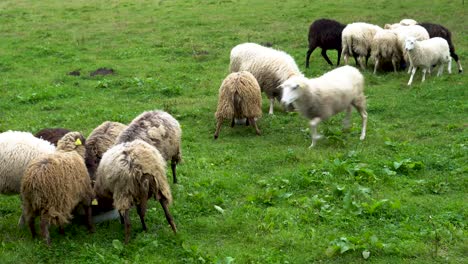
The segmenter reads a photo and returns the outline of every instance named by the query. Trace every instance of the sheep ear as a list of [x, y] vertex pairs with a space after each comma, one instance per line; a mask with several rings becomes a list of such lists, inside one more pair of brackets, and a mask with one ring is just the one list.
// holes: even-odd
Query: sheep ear
[[82, 143], [80, 139], [78, 137], [75, 142], [75, 145], [78, 146], [82, 145]]
[[385, 24], [384, 27], [384, 29], [390, 29], [391, 25], [390, 27], [390, 24]]

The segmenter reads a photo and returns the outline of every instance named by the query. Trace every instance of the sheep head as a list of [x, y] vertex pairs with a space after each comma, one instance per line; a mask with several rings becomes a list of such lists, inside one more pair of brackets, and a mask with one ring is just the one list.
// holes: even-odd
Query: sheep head
[[405, 40], [405, 49], [408, 51], [413, 50], [415, 48], [415, 44], [416, 40], [414, 37], [407, 37]]
[[85, 154], [85, 145], [84, 147], [85, 139], [80, 132], [70, 132], [66, 134], [57, 142], [57, 150], [59, 151], [68, 152], [75, 151], [81, 156], [84, 158]]
[[280, 86], [283, 92], [282, 93], [281, 103], [284, 105], [289, 105], [293, 103], [301, 97], [302, 93], [302, 91], [307, 85], [304, 79], [306, 79], [303, 77], [293, 77], [287, 80], [282, 84]]

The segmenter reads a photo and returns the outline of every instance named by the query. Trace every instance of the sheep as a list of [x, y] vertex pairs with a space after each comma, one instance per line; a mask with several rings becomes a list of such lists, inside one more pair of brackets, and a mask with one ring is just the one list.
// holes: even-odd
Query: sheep
[[357, 55], [359, 63], [361, 69], [365, 69], [363, 61], [365, 57], [367, 67], [368, 60], [371, 54], [370, 52], [373, 39], [375, 35], [378, 31], [382, 30], [382, 28], [376, 25], [360, 22], [348, 24], [343, 30], [342, 35], [342, 50], [343, 58], [346, 64], [348, 64], [348, 57], [351, 55]]
[[441, 25], [432, 23], [422, 22], [423, 23], [419, 23], [419, 25], [426, 29], [430, 37], [430, 38], [439, 37], [444, 38], [448, 43], [450, 51], [450, 56], [454, 59], [457, 64], [459, 73], [462, 73], [463, 71], [458, 55], [455, 53], [455, 49], [451, 38], [451, 33], [448, 29]]
[[64, 128], [44, 128], [36, 133], [34, 136], [38, 138], [40, 138], [50, 142], [55, 146], [57, 145], [58, 140], [68, 133], [72, 131], [69, 130]]
[[35, 137], [30, 132], [8, 131], [0, 134], [0, 193], [7, 194], [19, 194], [21, 187], [21, 180], [26, 169], [31, 160], [41, 155], [55, 152], [55, 146], [49, 142]]
[[399, 23], [400, 25], [407, 26], [416, 25], [417, 23], [417, 21], [413, 19], [402, 19]]
[[256, 131], [257, 135], [260, 135], [261, 133], [256, 123], [256, 118], [260, 118], [262, 115], [261, 102], [261, 90], [257, 81], [253, 75], [246, 71], [241, 71], [243, 72], [232, 73], [227, 76], [223, 81], [219, 91], [219, 96], [217, 110], [215, 114], [217, 125], [214, 137], [217, 140], [223, 120], [224, 119], [232, 120], [231, 126], [233, 127], [236, 119], [248, 118], [246, 120], [252, 124]]
[[166, 218], [175, 234], [177, 231], [176, 226], [168, 208], [172, 201], [172, 196], [166, 176], [166, 162], [158, 150], [153, 146], [140, 139], [135, 139], [134, 141], [121, 143], [114, 146], [105, 152], [96, 172], [96, 182], [94, 189], [99, 201], [101, 197], [113, 198], [115, 207], [123, 218], [125, 226], [125, 243], [129, 243], [130, 233], [130, 225], [129, 210], [135, 203], [139, 217], [144, 231], [147, 230], [145, 219], [148, 198], [152, 196], [160, 202], [165, 214]]
[[279, 88], [282, 83], [293, 76], [303, 76], [293, 58], [288, 54], [282, 51], [271, 48], [269, 48], [253, 43], [244, 43], [236, 46], [231, 50], [230, 57], [230, 72], [249, 71], [257, 79], [262, 91], [266, 94], [270, 101], [269, 115], [273, 115], [273, 107], [275, 98], [280, 101], [282, 92], [280, 88]]
[[321, 54], [323, 58], [327, 61], [329, 65], [333, 66], [332, 62], [331, 62], [326, 53], [327, 49], [337, 50], [338, 54], [337, 63], [337, 67], [340, 62], [341, 53], [342, 49], [342, 42], [341, 35], [345, 25], [340, 23], [337, 21], [329, 19], [318, 19], [313, 22], [310, 26], [308, 36], [309, 48], [307, 52], [306, 59], [306, 68], [309, 68], [309, 60], [311, 55], [315, 48], [320, 47], [322, 50]]
[[181, 162], [182, 158], [181, 153], [181, 136], [182, 132], [178, 121], [166, 112], [157, 110], [145, 112], [136, 117], [129, 125], [119, 136], [116, 141], [116, 144], [132, 141], [136, 139], [140, 139], [157, 148], [166, 161], [171, 161], [171, 166], [173, 177], [173, 182], [177, 184], [176, 169], [176, 165]]
[[77, 205], [82, 204], [85, 209], [88, 228], [89, 232], [94, 232], [94, 227], [91, 220], [91, 205], [94, 195], [90, 180], [84, 160], [85, 148], [83, 144], [85, 143], [84, 137], [77, 131], [68, 133], [58, 141], [56, 152], [42, 155], [31, 161], [26, 170], [21, 183], [21, 194], [25, 219], [28, 224], [33, 238], [36, 238], [35, 221], [36, 216], [40, 216], [41, 233], [47, 244], [50, 245], [51, 241], [49, 233], [49, 224], [59, 225], [60, 233], [63, 233], [63, 225], [69, 222], [72, 217], [72, 211]]
[[326, 73], [318, 78], [308, 79], [304, 77], [294, 77], [282, 84], [284, 93], [281, 102], [285, 104], [293, 103], [296, 108], [303, 115], [310, 120], [311, 135], [312, 141], [310, 148], [314, 147], [318, 138], [317, 127], [320, 122], [340, 112], [346, 110], [346, 115], [344, 121], [344, 127], [349, 129], [352, 107], [356, 108], [362, 118], [362, 128], [360, 140], [364, 140], [366, 133], [367, 120], [366, 103], [366, 98], [364, 94], [364, 78], [357, 68], [350, 66], [343, 66]]
[[128, 126], [121, 123], [117, 122], [106, 121], [100, 125], [93, 130], [86, 141], [86, 149], [85, 160], [91, 180], [94, 181], [95, 179], [95, 172], [104, 152], [114, 145], [116, 140], [120, 134]]
[[378, 67], [379, 63], [390, 60], [392, 63], [394, 71], [395, 73], [397, 70], [397, 63], [399, 63], [402, 57], [401, 50], [399, 46], [398, 38], [396, 33], [390, 30], [381, 30], [376, 33], [372, 42], [371, 55], [375, 63], [374, 68], [374, 75]]
[[405, 48], [408, 53], [411, 64], [413, 67], [410, 79], [409, 80], [408, 85], [411, 85], [414, 75], [418, 67], [421, 67], [423, 72], [422, 82], [425, 82], [425, 77], [426, 71], [430, 69], [434, 65], [440, 65], [437, 76], [441, 76], [443, 69], [443, 64], [448, 62], [448, 69], [449, 75], [451, 72], [451, 60], [449, 47], [448, 43], [445, 39], [438, 37], [433, 38], [426, 40], [421, 41], [417, 41], [414, 37], [407, 37]]

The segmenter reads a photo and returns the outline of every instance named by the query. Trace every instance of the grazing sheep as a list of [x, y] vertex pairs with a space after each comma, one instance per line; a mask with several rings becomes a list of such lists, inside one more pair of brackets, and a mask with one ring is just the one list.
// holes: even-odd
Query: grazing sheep
[[371, 47], [375, 34], [379, 31], [383, 29], [376, 25], [360, 22], [349, 24], [343, 29], [342, 36], [342, 50], [343, 58], [346, 64], [348, 64], [348, 57], [352, 55], [353, 56], [357, 55], [361, 69], [365, 69], [363, 61], [365, 57], [367, 67], [368, 60], [371, 54]]
[[367, 118], [366, 105], [366, 98], [364, 94], [364, 77], [357, 69], [351, 66], [343, 66], [329, 72], [317, 78], [308, 79], [304, 77], [294, 77], [282, 84], [284, 93], [283, 94], [282, 103], [288, 104], [291, 103], [306, 117], [311, 120], [310, 122], [312, 142], [311, 147], [315, 145], [318, 138], [317, 131], [317, 127], [320, 122], [340, 112], [346, 110], [346, 116], [344, 120], [345, 129], [349, 127], [352, 107], [356, 108], [362, 118], [362, 128], [360, 140], [364, 140], [366, 133]]
[[117, 122], [106, 121], [100, 125], [93, 130], [86, 141], [86, 147], [85, 162], [87, 166], [90, 178], [93, 182], [95, 179], [95, 172], [104, 153], [106, 151], [115, 144], [116, 140], [120, 134], [127, 126], [121, 123]]
[[166, 219], [171, 226], [175, 234], [176, 232], [176, 226], [168, 208], [172, 201], [172, 197], [169, 185], [166, 176], [166, 163], [164, 159], [156, 148], [142, 140], [136, 139], [136, 140], [119, 144], [114, 146], [105, 152], [96, 173], [97, 177], [94, 189], [98, 198], [98, 203], [101, 197], [113, 198], [115, 207], [123, 218], [125, 226], [125, 243], [129, 243], [130, 233], [130, 226], [129, 209], [136, 203], [138, 214], [140, 218], [143, 230], [147, 230], [145, 219], [148, 198], [153, 196], [161, 205], [165, 213]]
[[402, 57], [401, 51], [398, 40], [397, 34], [390, 30], [381, 30], [376, 33], [372, 42], [371, 55], [375, 63], [374, 68], [374, 75], [378, 67], [379, 63], [386, 61], [391, 61], [393, 66], [394, 72], [398, 71], [397, 70], [397, 63], [399, 63]]
[[0, 134], [0, 193], [7, 194], [19, 194], [21, 189], [21, 180], [26, 169], [31, 160], [41, 155], [55, 152], [55, 146], [49, 142], [35, 137], [30, 132], [8, 131]]
[[36, 133], [34, 136], [50, 142], [54, 145], [57, 146], [57, 143], [59, 139], [60, 139], [66, 134], [72, 131], [62, 128], [45, 128]]
[[307, 52], [306, 59], [306, 68], [309, 68], [309, 60], [311, 55], [315, 48], [320, 47], [322, 50], [321, 54], [326, 61], [327, 61], [329, 65], [333, 66], [332, 62], [331, 62], [326, 53], [326, 51], [330, 49], [338, 51], [337, 66], [338, 66], [340, 62], [341, 53], [342, 49], [342, 42], [341, 35], [345, 25], [340, 23], [337, 21], [329, 19], [318, 19], [313, 22], [310, 26], [308, 36], [309, 48]]
[[48, 246], [50, 245], [49, 224], [58, 225], [62, 234], [63, 232], [63, 225], [69, 222], [72, 217], [72, 212], [75, 207], [80, 204], [84, 206], [86, 214], [88, 228], [90, 232], [94, 231], [91, 219], [91, 203], [94, 196], [89, 176], [84, 161], [85, 148], [84, 145], [84, 137], [78, 132], [70, 132], [58, 141], [57, 149], [54, 153], [42, 155], [31, 161], [24, 174], [21, 185], [21, 193], [25, 219], [28, 224], [34, 239], [36, 235], [35, 224], [35, 218], [40, 215], [41, 221], [41, 232]]
[[430, 38], [439, 37], [444, 38], [448, 43], [450, 51], [450, 56], [456, 61], [458, 68], [459, 73], [462, 73], [463, 71], [458, 55], [455, 53], [455, 49], [451, 38], [451, 34], [450, 30], [449, 30], [443, 26], [438, 24], [423, 22], [424, 23], [419, 23], [419, 25], [426, 29], [430, 37]]
[[157, 148], [166, 161], [171, 161], [171, 166], [173, 177], [173, 182], [177, 184], [176, 170], [176, 166], [181, 160], [181, 136], [182, 132], [178, 121], [169, 114], [163, 111], [156, 110], [142, 113], [132, 121], [129, 125], [119, 136], [115, 144], [132, 141], [136, 139], [140, 139]]
[[405, 48], [408, 53], [411, 64], [413, 67], [410, 79], [409, 80], [408, 85], [411, 85], [414, 75], [418, 67], [422, 68], [423, 73], [422, 82], [425, 82], [425, 77], [426, 71], [430, 69], [433, 65], [440, 65], [437, 76], [441, 76], [443, 69], [443, 64], [448, 62], [448, 72], [451, 73], [451, 60], [448, 42], [444, 39], [439, 37], [432, 38], [427, 40], [418, 41], [413, 37], [407, 37]]
[[213, 138], [217, 139], [220, 131], [223, 120], [224, 119], [232, 120], [231, 126], [233, 127], [236, 119], [241, 119], [246, 118], [252, 124], [256, 131], [257, 135], [261, 134], [255, 119], [262, 116], [261, 101], [261, 90], [255, 77], [250, 73], [246, 71], [231, 73], [224, 79], [219, 90], [219, 96], [217, 110], [215, 114], [217, 122], [216, 131]]
[[230, 57], [230, 72], [249, 71], [257, 79], [262, 91], [266, 94], [270, 101], [269, 114], [273, 114], [273, 107], [275, 98], [280, 102], [282, 92], [280, 88], [279, 88], [282, 83], [293, 76], [303, 76], [293, 58], [288, 54], [282, 51], [276, 50], [272, 48], [268, 48], [254, 43], [244, 43], [236, 46], [231, 50]]

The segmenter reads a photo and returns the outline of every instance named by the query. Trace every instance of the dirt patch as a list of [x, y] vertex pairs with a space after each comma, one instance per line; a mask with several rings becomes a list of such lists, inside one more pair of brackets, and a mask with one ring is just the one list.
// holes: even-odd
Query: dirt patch
[[115, 71], [112, 69], [104, 68], [100, 68], [95, 71], [90, 73], [90, 76], [103, 75], [110, 75], [115, 74]]

